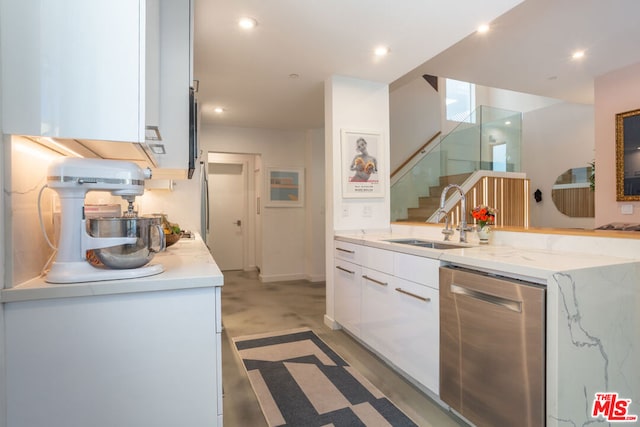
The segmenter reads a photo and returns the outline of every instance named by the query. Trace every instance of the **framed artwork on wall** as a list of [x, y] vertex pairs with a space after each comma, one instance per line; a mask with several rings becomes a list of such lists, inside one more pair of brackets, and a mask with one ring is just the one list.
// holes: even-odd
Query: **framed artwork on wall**
[[384, 197], [385, 193], [384, 184], [383, 155], [383, 146], [382, 133], [375, 131], [363, 131], [343, 129], [341, 133], [341, 170], [342, 198], [375, 198]]
[[640, 201], [640, 109], [639, 109], [616, 114], [616, 201]]
[[267, 201], [265, 206], [270, 207], [300, 207], [304, 206], [304, 168], [291, 168], [269, 167], [267, 170], [267, 181], [266, 185], [267, 193]]

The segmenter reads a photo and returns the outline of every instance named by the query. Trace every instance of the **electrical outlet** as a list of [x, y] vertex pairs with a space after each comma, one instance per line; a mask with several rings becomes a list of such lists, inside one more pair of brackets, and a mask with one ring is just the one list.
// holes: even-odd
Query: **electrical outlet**
[[621, 205], [620, 210], [621, 214], [629, 215], [633, 214], [633, 205], [629, 204], [623, 204], [625, 205]]

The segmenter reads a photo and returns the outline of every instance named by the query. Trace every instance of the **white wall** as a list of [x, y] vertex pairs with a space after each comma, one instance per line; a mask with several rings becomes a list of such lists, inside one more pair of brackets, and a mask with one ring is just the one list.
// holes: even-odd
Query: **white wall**
[[[561, 213], [555, 206], [551, 197], [552, 187], [559, 175], [572, 168], [587, 167], [594, 159], [594, 108], [590, 105], [559, 103], [548, 107], [525, 113], [523, 120], [523, 145], [522, 168], [530, 180], [530, 226], [536, 227], [584, 228], [589, 229], [594, 228], [594, 218], [571, 218]], [[536, 188], [542, 190], [542, 201], [537, 204], [533, 196]]]
[[197, 165], [196, 169], [191, 179], [174, 180], [174, 184], [173, 191], [165, 190], [147, 190], [144, 195], [136, 199], [136, 203], [141, 214], [163, 213], [167, 215], [169, 221], [179, 224], [182, 229], [200, 233], [200, 204], [201, 172], [200, 165]]
[[307, 204], [306, 209], [306, 223], [316, 225], [306, 228], [305, 240], [306, 244], [305, 251], [307, 279], [313, 282], [325, 280], [325, 220], [326, 216], [325, 197], [325, 167], [324, 144], [324, 130], [309, 130], [306, 134], [306, 164], [314, 166], [307, 168], [306, 183]]
[[324, 264], [318, 265], [317, 256], [312, 263], [306, 256], [308, 250], [309, 230], [320, 228], [324, 237], [324, 225], [320, 216], [308, 215], [307, 210], [320, 206], [318, 200], [322, 200], [322, 189], [317, 187], [317, 174], [324, 170], [321, 159], [307, 159], [307, 149], [317, 155], [321, 155], [321, 149], [307, 147], [322, 144], [322, 138], [312, 132], [313, 137], [309, 138], [306, 131], [291, 131], [202, 125], [200, 132], [200, 142], [202, 150], [206, 152], [240, 153], [257, 154], [261, 156], [262, 168], [277, 167], [305, 167], [305, 175], [311, 176], [311, 183], [305, 182], [305, 207], [280, 208], [264, 206], [265, 196], [260, 197], [263, 201], [261, 209], [262, 220], [261, 228], [262, 240], [257, 247], [257, 258], [261, 260], [261, 280], [266, 281], [308, 279], [317, 280], [324, 277]]
[[[327, 181], [327, 196], [333, 197], [333, 230], [352, 230], [388, 228], [390, 223], [390, 209], [387, 177], [390, 173], [389, 160], [389, 96], [388, 85], [380, 83], [339, 76], [334, 76], [325, 83], [325, 132], [326, 144], [331, 145], [331, 153], [326, 153], [327, 157], [326, 173], [331, 182]], [[347, 169], [352, 158], [343, 159], [341, 149], [341, 130], [375, 131], [381, 133], [383, 146], [378, 148], [378, 167], [381, 184], [384, 189], [384, 197], [368, 198], [342, 198], [342, 179], [348, 179], [348, 175], [343, 169]]]
[[[596, 177], [596, 196], [595, 209], [597, 226], [613, 222], [640, 223], [640, 202], [616, 202], [616, 166], [615, 114], [640, 108], [640, 62], [599, 77], [595, 80], [595, 123]], [[623, 215], [620, 211], [622, 205], [633, 205], [633, 215]]]
[[390, 228], [390, 207], [389, 182], [384, 182], [385, 193], [383, 198], [347, 199], [342, 197], [342, 181], [347, 174], [343, 172], [345, 163], [341, 151], [341, 133], [342, 129], [376, 131], [382, 134], [383, 145], [377, 154], [379, 158], [379, 169], [382, 175], [389, 176], [389, 85], [340, 76], [331, 76], [325, 83], [325, 154], [326, 210], [326, 306], [325, 323], [332, 328], [338, 327], [334, 321], [333, 258], [333, 236], [336, 231], [347, 230], [373, 230]]
[[390, 173], [394, 170], [435, 134], [440, 131], [441, 121], [440, 94], [424, 78], [419, 77], [393, 89], [389, 94], [390, 130]]
[[557, 99], [550, 98], [502, 89], [483, 86], [476, 86], [476, 105], [487, 105], [496, 108], [521, 112], [524, 113], [543, 108], [562, 102]]

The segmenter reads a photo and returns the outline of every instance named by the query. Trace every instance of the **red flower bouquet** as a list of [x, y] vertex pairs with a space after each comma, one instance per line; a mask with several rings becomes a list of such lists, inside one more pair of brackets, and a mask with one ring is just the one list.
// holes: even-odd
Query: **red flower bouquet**
[[477, 222], [480, 228], [485, 226], [494, 224], [495, 218], [497, 212], [494, 208], [484, 205], [479, 205], [474, 208], [471, 212], [472, 216]]

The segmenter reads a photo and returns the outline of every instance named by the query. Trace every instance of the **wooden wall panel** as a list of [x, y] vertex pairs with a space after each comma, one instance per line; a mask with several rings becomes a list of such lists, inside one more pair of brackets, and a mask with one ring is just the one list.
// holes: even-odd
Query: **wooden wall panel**
[[[529, 179], [520, 179], [496, 177], [482, 177], [466, 194], [467, 210], [466, 215], [468, 224], [472, 225], [476, 224], [470, 213], [473, 208], [478, 205], [487, 205], [497, 209], [496, 222], [496, 226], [511, 226], [528, 227], [529, 223]], [[461, 208], [459, 201], [450, 212], [450, 220], [455, 224], [460, 224]]]
[[588, 187], [584, 187], [580, 188], [552, 189], [552, 199], [558, 210], [569, 217], [595, 217], [595, 205], [594, 192]]

